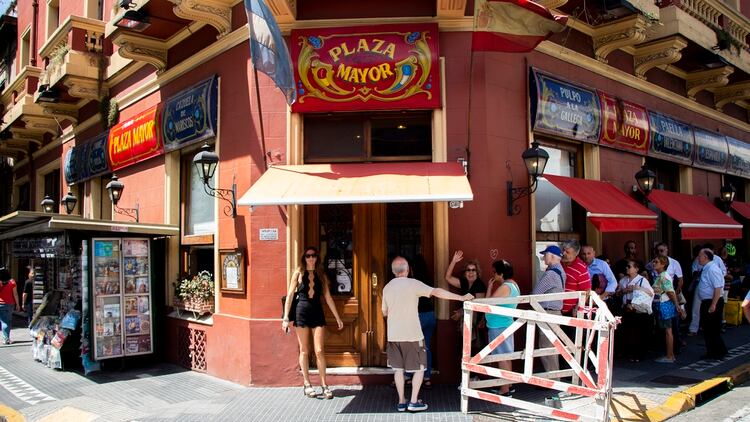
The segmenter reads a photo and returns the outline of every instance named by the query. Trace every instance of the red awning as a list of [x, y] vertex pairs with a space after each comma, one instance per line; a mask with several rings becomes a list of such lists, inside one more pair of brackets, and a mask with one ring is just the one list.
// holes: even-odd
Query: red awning
[[661, 190], [654, 190], [649, 194], [648, 199], [669, 216], [680, 222], [680, 226], [683, 240], [698, 239], [730, 239], [742, 237], [742, 225], [731, 218], [712, 205], [706, 197]]
[[743, 202], [734, 202], [731, 204], [731, 208], [742, 216], [747, 219], [750, 219], [750, 204]]
[[610, 183], [600, 181], [549, 175], [543, 177], [550, 182], [587, 210], [587, 216], [597, 229], [602, 232], [632, 232], [655, 231], [657, 215], [653, 212], [633, 199]]

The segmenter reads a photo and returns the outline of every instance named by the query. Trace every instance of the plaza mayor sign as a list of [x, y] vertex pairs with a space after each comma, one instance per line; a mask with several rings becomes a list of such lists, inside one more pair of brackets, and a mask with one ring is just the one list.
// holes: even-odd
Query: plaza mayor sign
[[135, 116], [116, 125], [110, 129], [108, 141], [108, 152], [110, 167], [113, 171], [120, 169], [163, 153], [163, 146], [160, 134], [159, 117], [159, 106], [154, 106]]
[[645, 108], [634, 103], [619, 99], [604, 92], [597, 91], [600, 99], [602, 115], [602, 130], [600, 136], [600, 144], [628, 150], [645, 155], [648, 151], [650, 134], [648, 114]]
[[427, 109], [440, 107], [440, 88], [438, 38], [439, 34], [437, 24], [404, 24], [336, 28], [292, 30], [291, 34], [292, 56], [294, 61], [295, 77], [298, 100], [292, 106], [292, 112], [346, 111], [396, 109]]

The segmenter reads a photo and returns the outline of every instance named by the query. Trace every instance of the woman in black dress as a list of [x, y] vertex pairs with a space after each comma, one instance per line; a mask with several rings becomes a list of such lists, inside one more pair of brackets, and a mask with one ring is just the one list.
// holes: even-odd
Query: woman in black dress
[[328, 280], [321, 266], [317, 249], [313, 247], [307, 247], [300, 260], [300, 265], [293, 274], [288, 284], [288, 288], [282, 328], [287, 333], [289, 329], [290, 311], [293, 296], [297, 295], [298, 301], [293, 317], [300, 348], [299, 363], [303, 374], [304, 382], [303, 393], [310, 398], [318, 396], [310, 383], [308, 362], [310, 338], [312, 334], [322, 391], [322, 395], [327, 399], [332, 399], [333, 395], [326, 382], [325, 337], [325, 318], [321, 298], [325, 298], [326, 303], [336, 320], [338, 329], [343, 329], [343, 324], [329, 290]]

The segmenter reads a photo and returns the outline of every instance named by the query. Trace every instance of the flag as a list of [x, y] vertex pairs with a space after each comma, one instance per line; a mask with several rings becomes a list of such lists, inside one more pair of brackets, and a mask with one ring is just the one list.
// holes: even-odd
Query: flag
[[472, 51], [531, 52], [540, 42], [548, 38], [553, 34], [564, 31], [568, 16], [562, 15], [554, 15], [545, 7], [528, 0], [475, 0], [474, 29], [472, 43]]
[[296, 99], [296, 94], [291, 57], [288, 49], [273, 15], [263, 0], [243, 0], [248, 18], [249, 31], [250, 53], [253, 66], [270, 77], [285, 96], [288, 104], [294, 103]]

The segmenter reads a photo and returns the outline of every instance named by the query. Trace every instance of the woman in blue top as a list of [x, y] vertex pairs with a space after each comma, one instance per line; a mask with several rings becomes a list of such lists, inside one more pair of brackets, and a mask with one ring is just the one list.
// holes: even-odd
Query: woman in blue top
[[[516, 297], [520, 295], [520, 289], [516, 283], [512, 278], [514, 273], [512, 265], [508, 261], [500, 260], [492, 263], [493, 271], [492, 277], [489, 281], [486, 297], [500, 298], [503, 297]], [[485, 314], [488, 331], [488, 337], [491, 341], [496, 338], [508, 327], [514, 322], [512, 317], [490, 314]], [[490, 354], [499, 354], [512, 353], [514, 350], [514, 340], [512, 335], [493, 350]], [[499, 361], [499, 368], [508, 371], [512, 370], [512, 360]], [[500, 394], [504, 396], [511, 396], [511, 384], [500, 386]], [[516, 308], [518, 304], [500, 305], [507, 308]]]

